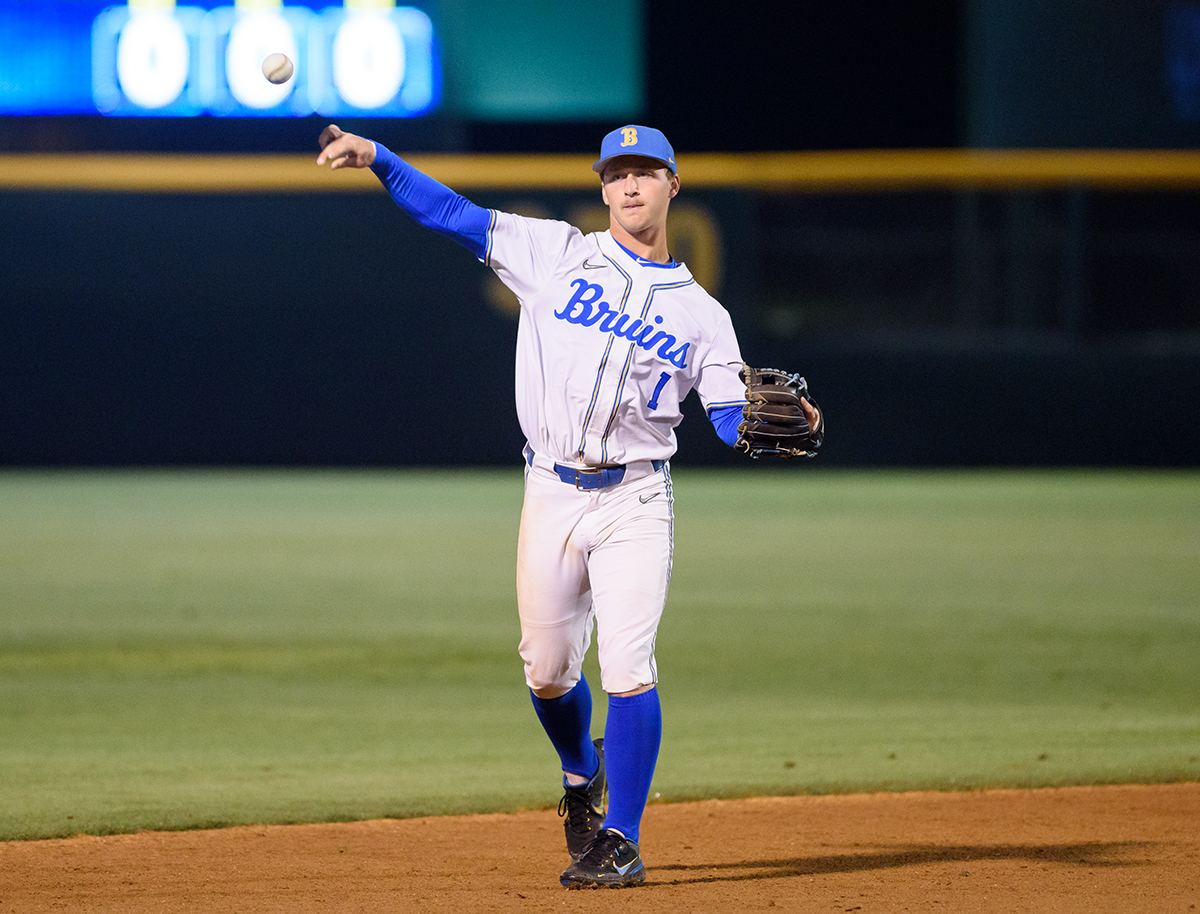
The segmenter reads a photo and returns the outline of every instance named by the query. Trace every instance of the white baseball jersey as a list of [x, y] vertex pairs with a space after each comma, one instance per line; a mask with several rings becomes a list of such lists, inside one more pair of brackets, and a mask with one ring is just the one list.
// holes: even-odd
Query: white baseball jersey
[[742, 359], [728, 312], [697, 283], [683, 263], [656, 264], [633, 255], [606, 231], [587, 235], [565, 222], [530, 218], [494, 211], [484, 261], [517, 296], [521, 305], [516, 358], [516, 406], [521, 427], [534, 452], [566, 465], [589, 466], [671, 458], [677, 446], [674, 430], [681, 420], [680, 402], [695, 388], [705, 409], [744, 402], [744, 385], [738, 375]]

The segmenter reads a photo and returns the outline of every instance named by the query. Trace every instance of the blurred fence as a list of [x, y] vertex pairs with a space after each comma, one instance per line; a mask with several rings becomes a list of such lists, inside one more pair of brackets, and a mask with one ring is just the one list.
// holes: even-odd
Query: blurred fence
[[[511, 402], [515, 301], [469, 254], [400, 215], [370, 173], [318, 170], [313, 156], [0, 155], [0, 209], [10, 230], [0, 269], [0, 464], [299, 464], [512, 463], [521, 445]], [[1196, 465], [1200, 450], [1200, 152], [916, 151], [681, 156], [683, 192], [672, 208], [672, 250], [732, 312], [746, 359], [804, 371], [831, 420], [824, 462], [833, 465], [1129, 464]], [[587, 157], [507, 157], [412, 156], [413, 163], [484, 205], [568, 220], [590, 231], [608, 224]], [[692, 402], [680, 434], [680, 463], [734, 462]], [[454, 405], [454, 428], [439, 428], [445, 410], [428, 379], [448, 367], [478, 376], [473, 417]]]

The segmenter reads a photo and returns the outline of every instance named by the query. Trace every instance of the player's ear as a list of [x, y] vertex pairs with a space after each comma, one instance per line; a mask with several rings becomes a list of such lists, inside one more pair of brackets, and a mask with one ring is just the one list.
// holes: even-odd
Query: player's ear
[[672, 198], [678, 194], [680, 187], [679, 175], [673, 173], [670, 178], [670, 183], [669, 198]]

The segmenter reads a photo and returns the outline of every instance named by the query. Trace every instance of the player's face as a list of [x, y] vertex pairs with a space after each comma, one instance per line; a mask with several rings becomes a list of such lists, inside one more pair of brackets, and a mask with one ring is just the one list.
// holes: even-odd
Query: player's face
[[605, 168], [602, 175], [602, 197], [609, 209], [612, 220], [632, 235], [637, 236], [649, 230], [657, 230], [665, 227], [669, 201], [679, 190], [679, 178], [655, 160], [636, 156], [620, 156], [612, 160]]

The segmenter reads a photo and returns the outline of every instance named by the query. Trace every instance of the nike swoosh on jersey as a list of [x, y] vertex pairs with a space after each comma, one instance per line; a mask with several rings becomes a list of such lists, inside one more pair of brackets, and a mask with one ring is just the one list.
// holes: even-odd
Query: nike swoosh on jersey
[[657, 491], [645, 496], [639, 496], [639, 501], [643, 504], [647, 503], [654, 498], [663, 493]]
[[583, 265], [584, 269], [597, 269], [604, 268], [608, 266], [608, 264], [604, 263], [595, 264], [585, 261]]

